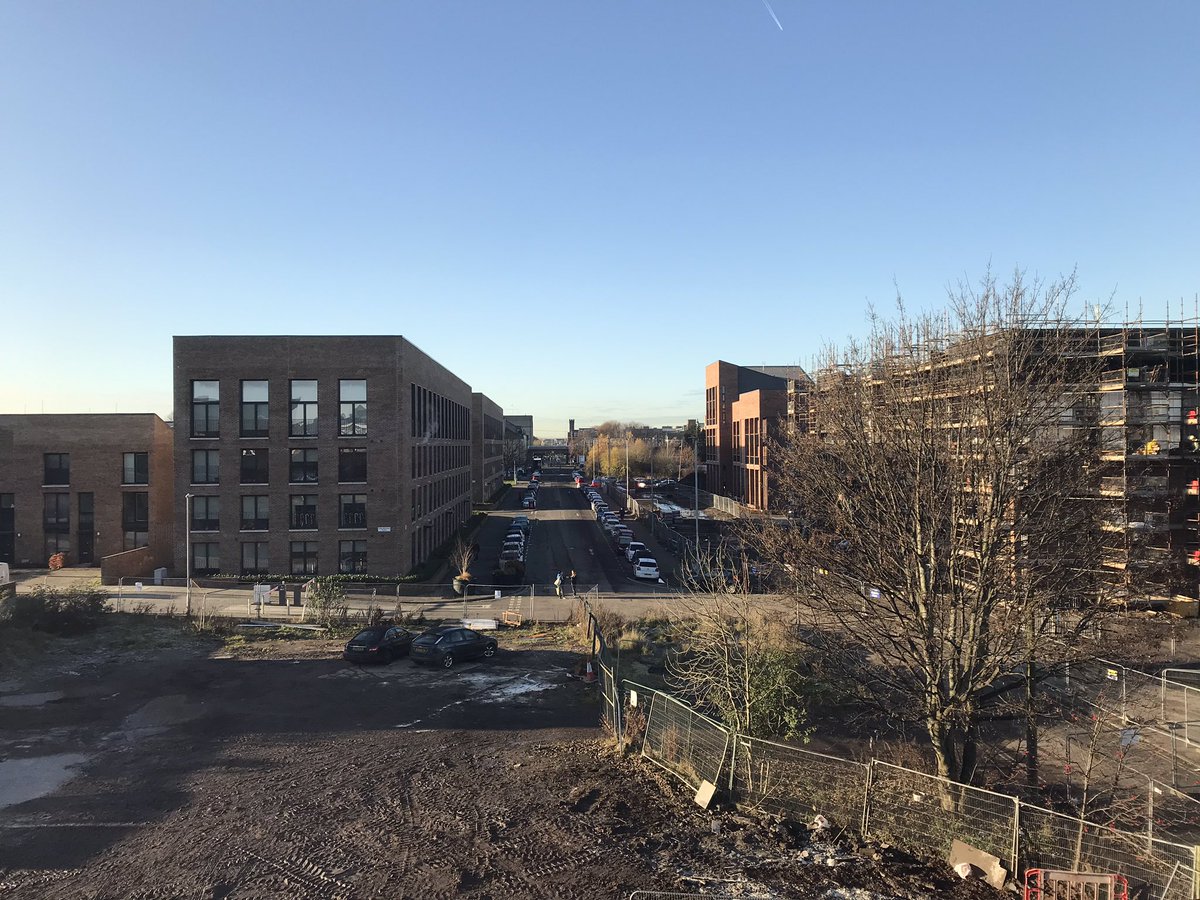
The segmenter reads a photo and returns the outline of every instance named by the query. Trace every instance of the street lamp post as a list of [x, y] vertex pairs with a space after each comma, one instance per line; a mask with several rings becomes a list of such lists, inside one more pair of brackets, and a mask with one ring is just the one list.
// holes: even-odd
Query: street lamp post
[[699, 561], [699, 549], [700, 545], [699, 532], [698, 478], [699, 464], [698, 448], [699, 434], [698, 428], [694, 437], [694, 466], [693, 471], [694, 493], [694, 508], [695, 548], [697, 564]]
[[186, 586], [186, 617], [190, 618], [191, 612], [191, 588], [192, 584], [191, 573], [192, 558], [191, 553], [191, 508], [194, 494], [188, 492], [185, 496], [185, 564]]

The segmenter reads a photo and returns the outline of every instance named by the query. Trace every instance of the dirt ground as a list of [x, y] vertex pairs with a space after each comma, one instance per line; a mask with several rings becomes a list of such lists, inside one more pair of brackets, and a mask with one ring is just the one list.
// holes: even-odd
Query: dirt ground
[[271, 640], [234, 646], [198, 639], [175, 623], [113, 619], [100, 633], [80, 638], [9, 640], [0, 671], [0, 896], [7, 898], [621, 898], [638, 889], [830, 900], [996, 896], [988, 887], [958, 882], [945, 866], [926, 867], [885, 848], [812, 845], [804, 829], [752, 821], [730, 812], [702, 812], [673, 780], [643, 760], [614, 753], [599, 730], [596, 690], [570, 675], [579, 658], [555, 632], [535, 639], [502, 634], [498, 657], [445, 672], [398, 661], [387, 666], [360, 669], [339, 660], [340, 640]]

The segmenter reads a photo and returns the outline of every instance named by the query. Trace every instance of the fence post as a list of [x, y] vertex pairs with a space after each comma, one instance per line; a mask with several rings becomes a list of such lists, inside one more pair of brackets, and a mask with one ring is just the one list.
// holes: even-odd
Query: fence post
[[1153, 853], [1153, 817], [1154, 811], [1153, 784], [1153, 780], [1147, 777], [1147, 815], [1146, 824], [1147, 836], [1147, 853]]
[[868, 836], [870, 809], [870, 799], [873, 782], [875, 765], [875, 759], [873, 758], [868, 761], [863, 800], [861, 831], [862, 836], [865, 840]]
[[1011, 871], [1015, 880], [1020, 884], [1019, 866], [1021, 802], [1017, 796], [1014, 800], [1014, 817], [1012, 843]]

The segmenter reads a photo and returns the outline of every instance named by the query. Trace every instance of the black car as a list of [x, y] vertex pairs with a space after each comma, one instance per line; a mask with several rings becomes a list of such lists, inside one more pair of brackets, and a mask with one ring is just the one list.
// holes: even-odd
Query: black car
[[427, 631], [412, 641], [411, 656], [414, 663], [434, 663], [446, 668], [451, 668], [458, 662], [481, 657], [491, 658], [496, 653], [497, 645], [495, 640], [472, 630], [456, 626], [441, 626]]
[[362, 630], [347, 643], [343, 653], [343, 659], [356, 662], [389, 662], [409, 652], [414, 638], [412, 633], [400, 627], [373, 627]]

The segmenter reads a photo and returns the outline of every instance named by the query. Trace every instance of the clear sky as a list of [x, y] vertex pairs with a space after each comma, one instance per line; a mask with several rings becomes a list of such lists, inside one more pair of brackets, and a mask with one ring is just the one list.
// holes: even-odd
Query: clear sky
[[703, 416], [703, 367], [719, 358], [746, 365], [808, 363], [824, 342], [864, 332], [867, 304], [940, 305], [948, 284], [991, 267], [1051, 277], [1078, 268], [1082, 302], [1105, 299], [1154, 319], [1195, 310], [1200, 264], [1200, 1], [870, 2], [772, 0], [782, 31], [762, 0], [490, 0], [77, 2], [0, 0], [0, 412], [170, 411], [172, 334], [402, 334], [512, 413], [532, 414], [540, 437], [613, 418], [665, 425]]

